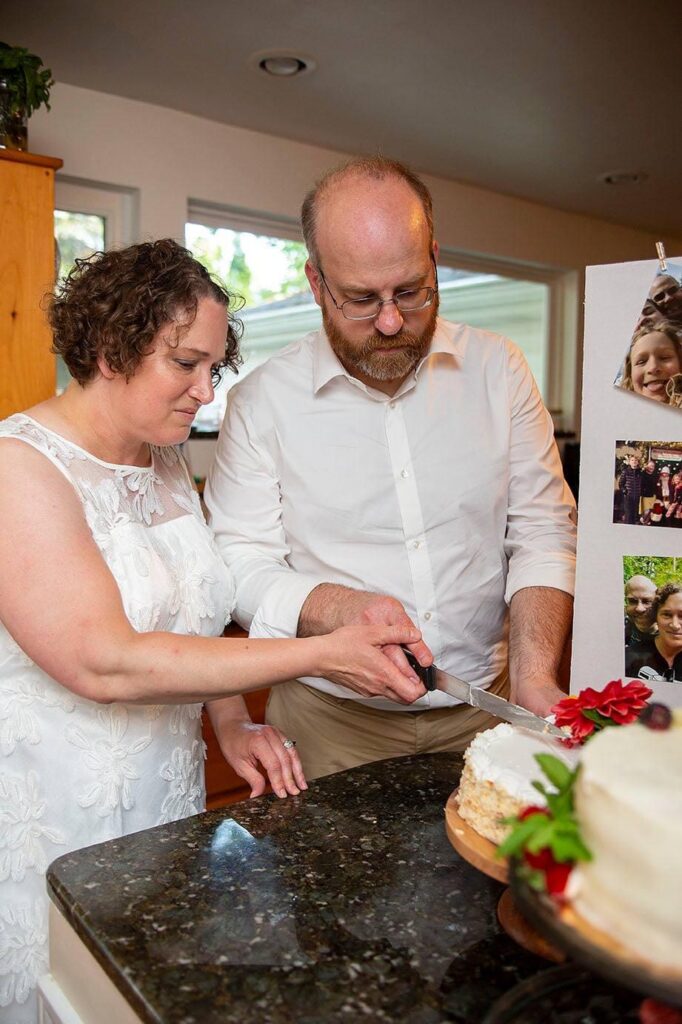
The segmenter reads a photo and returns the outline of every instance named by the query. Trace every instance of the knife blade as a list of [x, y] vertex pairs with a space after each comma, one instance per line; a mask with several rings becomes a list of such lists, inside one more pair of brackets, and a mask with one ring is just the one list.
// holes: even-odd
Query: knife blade
[[426, 668], [422, 667], [410, 652], [403, 648], [410, 664], [428, 691], [440, 690], [471, 706], [476, 707], [521, 728], [566, 739], [567, 732], [526, 709], [480, 687], [472, 685], [451, 674], [447, 673], [433, 665]]

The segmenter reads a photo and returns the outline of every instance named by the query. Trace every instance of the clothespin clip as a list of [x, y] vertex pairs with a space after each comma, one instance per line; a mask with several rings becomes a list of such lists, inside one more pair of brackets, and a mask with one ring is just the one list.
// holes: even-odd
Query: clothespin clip
[[664, 274], [667, 273], [667, 266], [665, 249], [664, 244], [659, 240], [656, 244], [656, 248], [659, 264], [660, 271]]

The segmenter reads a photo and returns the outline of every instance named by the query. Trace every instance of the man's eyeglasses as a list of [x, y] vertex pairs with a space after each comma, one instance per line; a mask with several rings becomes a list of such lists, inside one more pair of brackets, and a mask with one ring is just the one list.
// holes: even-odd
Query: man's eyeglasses
[[438, 290], [436, 262], [431, 256], [436, 274], [436, 282], [435, 287], [424, 287], [402, 290], [394, 294], [392, 298], [384, 300], [375, 295], [370, 295], [362, 298], [347, 300], [340, 304], [336, 300], [327, 283], [322, 269], [318, 266], [318, 271], [328, 293], [336, 309], [340, 311], [345, 318], [353, 321], [375, 319], [380, 313], [384, 304], [393, 303], [401, 313], [405, 313], [420, 310], [431, 305]]
[[652, 295], [651, 299], [655, 305], [666, 302], [669, 299], [676, 295], [682, 288], [676, 282], [672, 282], [661, 288]]

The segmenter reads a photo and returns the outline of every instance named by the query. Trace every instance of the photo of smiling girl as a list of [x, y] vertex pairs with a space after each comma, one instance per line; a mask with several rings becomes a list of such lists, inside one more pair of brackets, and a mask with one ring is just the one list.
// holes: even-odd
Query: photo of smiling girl
[[617, 386], [664, 404], [677, 404], [675, 397], [679, 389], [675, 387], [677, 375], [682, 375], [682, 333], [677, 326], [667, 321], [661, 321], [653, 326], [641, 326], [635, 331], [625, 360], [622, 374], [616, 382]]

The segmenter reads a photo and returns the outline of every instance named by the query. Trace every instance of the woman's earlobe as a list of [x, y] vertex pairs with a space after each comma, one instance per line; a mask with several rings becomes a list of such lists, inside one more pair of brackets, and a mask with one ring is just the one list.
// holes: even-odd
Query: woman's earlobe
[[98, 356], [97, 361], [97, 366], [102, 376], [106, 379], [112, 379], [117, 376], [116, 372], [111, 369], [103, 356]]

